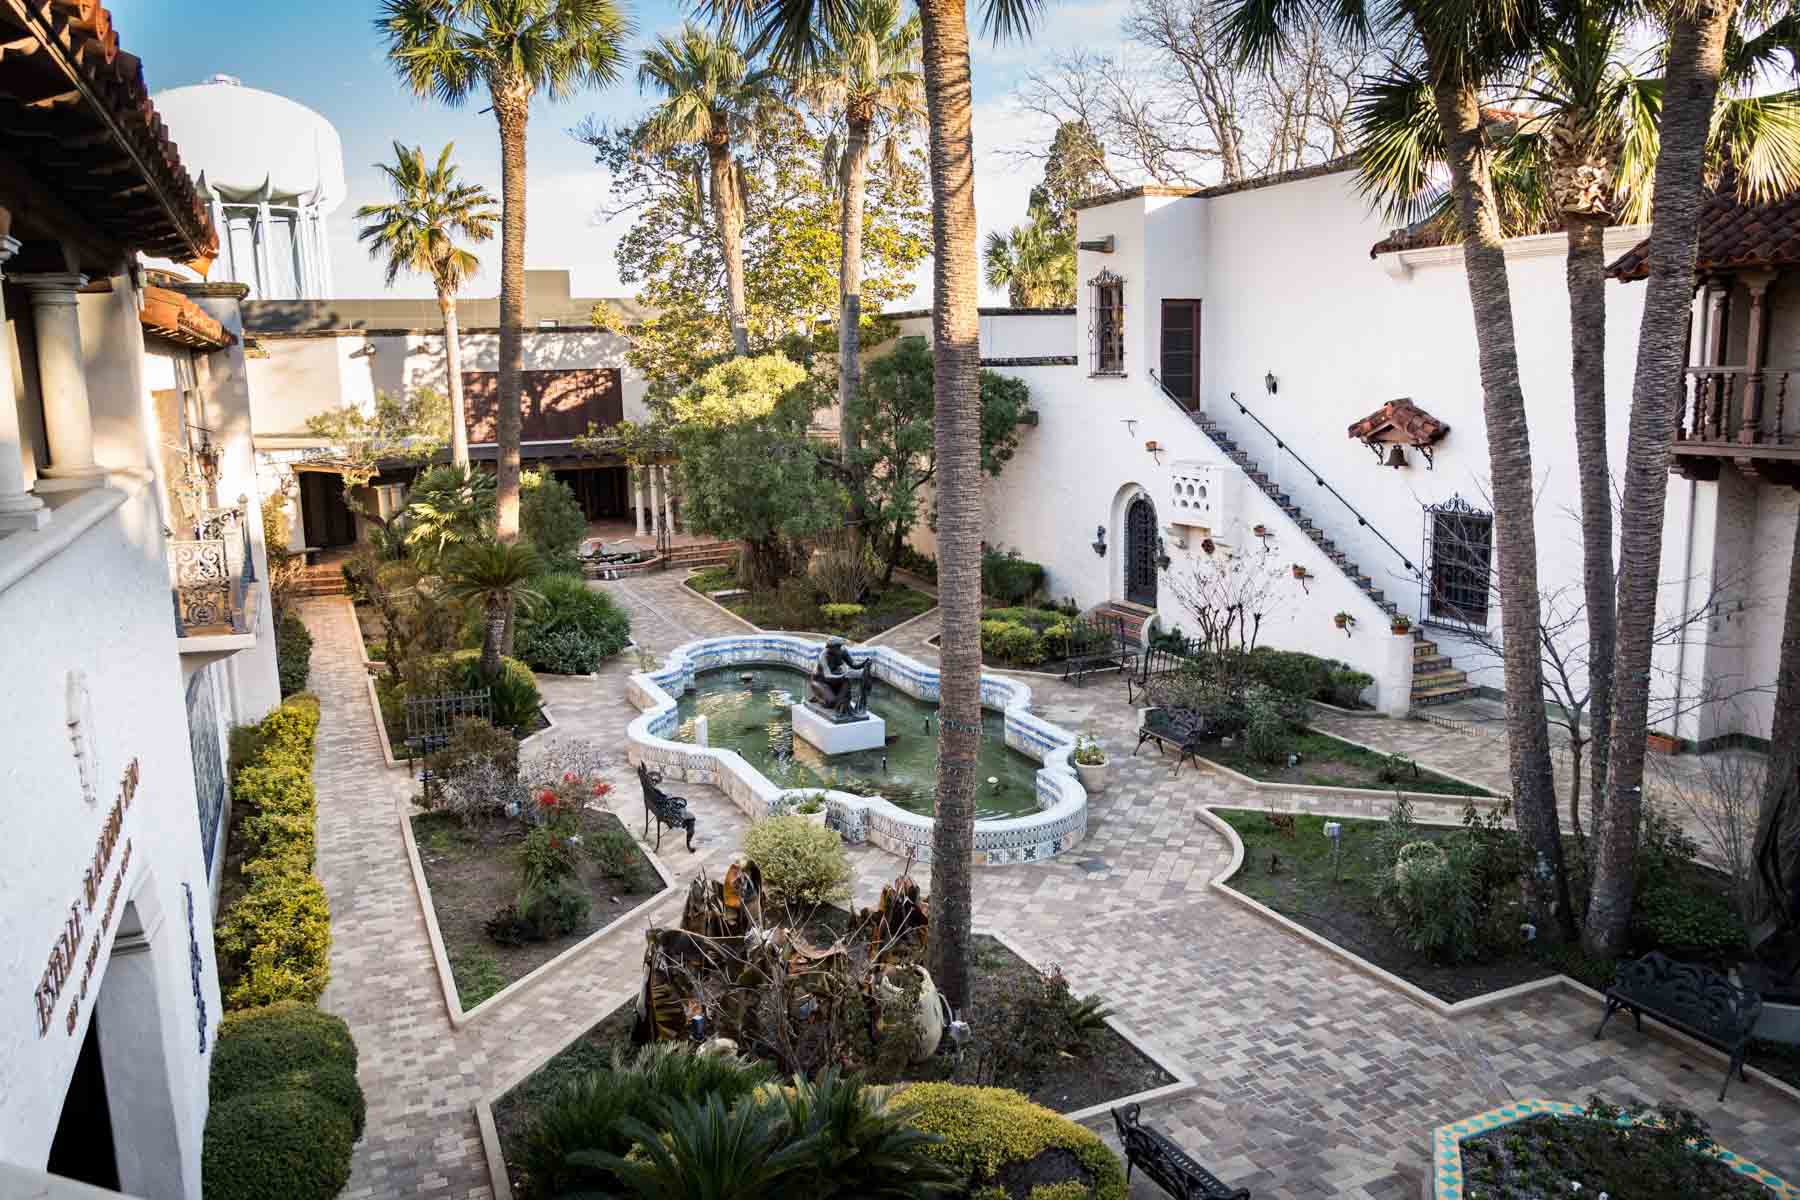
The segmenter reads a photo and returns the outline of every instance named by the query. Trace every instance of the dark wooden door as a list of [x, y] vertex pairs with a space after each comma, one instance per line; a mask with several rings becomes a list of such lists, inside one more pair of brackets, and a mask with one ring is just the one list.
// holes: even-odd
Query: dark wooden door
[[1157, 602], [1157, 561], [1158, 545], [1156, 512], [1153, 503], [1144, 495], [1131, 501], [1127, 514], [1127, 539], [1125, 573], [1126, 599], [1131, 602], [1154, 608]]
[[325, 548], [353, 544], [356, 540], [356, 523], [343, 497], [343, 478], [335, 473], [320, 471], [301, 471], [296, 473], [299, 482], [304, 534], [307, 546]]
[[1159, 375], [1164, 385], [1179, 402], [1190, 411], [1198, 410], [1200, 393], [1201, 317], [1201, 300], [1167, 300], [1162, 301]]

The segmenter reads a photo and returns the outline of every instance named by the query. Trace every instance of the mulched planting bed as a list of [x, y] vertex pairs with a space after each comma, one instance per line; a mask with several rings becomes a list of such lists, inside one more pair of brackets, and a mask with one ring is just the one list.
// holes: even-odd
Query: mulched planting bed
[[880, 586], [865, 604], [865, 611], [843, 628], [831, 628], [815, 604], [800, 612], [778, 602], [775, 592], [715, 598], [708, 595], [712, 592], [740, 587], [728, 568], [709, 568], [689, 578], [685, 585], [761, 628], [813, 634], [819, 637], [842, 636], [852, 642], [861, 642], [931, 609], [937, 602], [928, 595], [898, 582]]
[[[488, 936], [483, 926], [497, 911], [514, 901], [519, 885], [518, 848], [523, 844], [526, 827], [519, 821], [497, 821], [464, 826], [448, 813], [421, 813], [411, 818], [432, 906], [465, 1012], [658, 894], [664, 884], [640, 849], [629, 871], [621, 880], [610, 877], [584, 855], [579, 861], [578, 878], [592, 901], [587, 925], [558, 939], [503, 946]], [[613, 813], [587, 809], [582, 816], [583, 839], [625, 827]]]
[[1468, 1200], [1547, 1200], [1551, 1197], [1610, 1195], [1625, 1200], [1768, 1200], [1773, 1194], [1759, 1182], [1737, 1174], [1718, 1160], [1672, 1145], [1673, 1135], [1639, 1128], [1628, 1132], [1589, 1118], [1539, 1115], [1490, 1130], [1463, 1141], [1464, 1195]]
[[1329, 735], [1307, 729], [1290, 738], [1287, 752], [1299, 755], [1299, 764], [1290, 768], [1284, 758], [1275, 764], [1253, 759], [1244, 751], [1241, 737], [1229, 745], [1215, 739], [1201, 745], [1200, 756], [1258, 781], [1318, 786], [1485, 797], [1493, 795], [1485, 789], [1450, 778], [1418, 766], [1402, 756], [1391, 756], [1357, 747]]
[[[589, 1072], [608, 1069], [615, 1051], [628, 1058], [632, 1052], [631, 1032], [635, 1017], [635, 1000], [614, 1009], [492, 1106], [504, 1157], [515, 1186], [521, 1182], [512, 1164], [536, 1106], [545, 1102], [565, 1083]], [[1171, 1076], [1109, 1027], [1091, 1036], [1087, 1054], [1065, 1059], [1027, 1094], [1035, 1102], [1060, 1112], [1068, 1112], [1175, 1082]], [[976, 1012], [1012, 977], [1035, 974], [1038, 970], [991, 937], [976, 935], [973, 945]], [[915, 1066], [915, 1081], [943, 1080], [975, 1082], [954, 1071], [954, 1060], [942, 1055]], [[827, 910], [808, 925], [808, 937], [819, 942], [842, 930], [849, 916]], [[991, 1082], [997, 1086], [1012, 1086], [1004, 1077]]]

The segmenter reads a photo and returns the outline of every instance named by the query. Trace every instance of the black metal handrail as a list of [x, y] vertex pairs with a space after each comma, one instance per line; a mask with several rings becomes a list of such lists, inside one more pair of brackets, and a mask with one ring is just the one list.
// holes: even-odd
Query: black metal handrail
[[[1314, 480], [1315, 484], [1324, 488], [1355, 518], [1358, 527], [1367, 529], [1401, 560], [1405, 569], [1422, 582], [1425, 576], [1396, 545], [1376, 528], [1332, 485], [1314, 468], [1288, 445], [1286, 441], [1257, 416], [1232, 392], [1229, 397], [1239, 411], [1257, 424], [1274, 441], [1276, 448], [1292, 457]], [[1198, 409], [1188, 409], [1151, 369], [1148, 374], [1159, 385], [1165, 396], [1185, 414], [1191, 416]]]

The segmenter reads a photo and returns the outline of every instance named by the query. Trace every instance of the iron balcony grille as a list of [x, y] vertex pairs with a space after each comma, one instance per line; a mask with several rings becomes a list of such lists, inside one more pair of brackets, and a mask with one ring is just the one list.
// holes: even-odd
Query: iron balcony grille
[[178, 637], [243, 634], [251, 632], [250, 588], [255, 579], [249, 530], [243, 506], [233, 508], [204, 510], [194, 526], [195, 539], [170, 541], [168, 548], [173, 606]]

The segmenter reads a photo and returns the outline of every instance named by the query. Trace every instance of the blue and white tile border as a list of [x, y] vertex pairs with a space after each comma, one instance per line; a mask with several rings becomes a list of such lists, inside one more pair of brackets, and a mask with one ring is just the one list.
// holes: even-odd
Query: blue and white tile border
[[[1429, 1195], [1432, 1200], [1463, 1200], [1462, 1142], [1499, 1127], [1542, 1115], [1583, 1118], [1584, 1110], [1580, 1105], [1541, 1099], [1521, 1099], [1465, 1119], [1436, 1127], [1433, 1138], [1433, 1169]], [[1715, 1147], [1711, 1155], [1735, 1172], [1764, 1185], [1770, 1191], [1770, 1200], [1800, 1200], [1800, 1187], [1723, 1148]]]
[[[792, 798], [818, 789], [779, 789], [737, 752], [670, 740], [677, 726], [676, 697], [692, 687], [696, 673], [740, 665], [777, 665], [810, 672], [824, 643], [795, 635], [762, 632], [702, 638], [673, 649], [660, 669], [630, 675], [627, 696], [640, 712], [627, 729], [627, 756], [634, 765], [645, 763], [669, 779], [716, 786], [753, 820], [780, 809]], [[981, 685], [982, 705], [1003, 714], [1006, 745], [1042, 763], [1036, 777], [1037, 813], [975, 823], [973, 858], [976, 866], [1045, 861], [1076, 846], [1086, 834], [1087, 797], [1069, 762], [1076, 736], [1029, 713], [1031, 690], [1022, 683], [983, 673]], [[832, 790], [825, 792], [829, 824], [853, 844], [867, 842], [898, 855], [912, 854], [919, 863], [930, 864], [933, 819], [901, 809], [885, 799]], [[876, 678], [922, 701], [937, 701], [939, 672], [887, 646], [869, 643], [856, 649], [874, 658]]]

